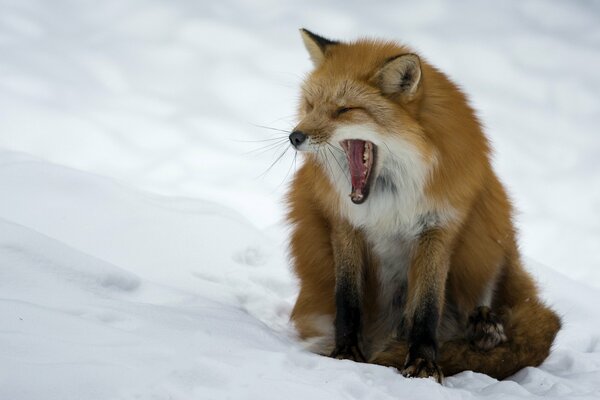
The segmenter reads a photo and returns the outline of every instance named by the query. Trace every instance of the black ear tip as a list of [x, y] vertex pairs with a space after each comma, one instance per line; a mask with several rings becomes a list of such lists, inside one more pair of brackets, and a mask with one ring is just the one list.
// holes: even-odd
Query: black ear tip
[[318, 37], [319, 36], [309, 30], [303, 27], [301, 29], [300, 27], [300, 32], [307, 35], [312, 38]]
[[300, 28], [301, 32], [307, 35], [323, 49], [328, 46], [333, 45], [339, 44], [339, 42], [331, 40], [316, 34], [305, 28]]

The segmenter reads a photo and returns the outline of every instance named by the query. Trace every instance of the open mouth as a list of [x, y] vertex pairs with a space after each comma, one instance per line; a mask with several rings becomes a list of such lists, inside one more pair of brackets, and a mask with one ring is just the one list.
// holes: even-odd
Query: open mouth
[[350, 194], [351, 201], [356, 204], [360, 204], [364, 202], [368, 196], [371, 182], [371, 172], [375, 161], [376, 151], [376, 147], [372, 142], [356, 139], [344, 140], [340, 143], [346, 154], [350, 171], [352, 190]]

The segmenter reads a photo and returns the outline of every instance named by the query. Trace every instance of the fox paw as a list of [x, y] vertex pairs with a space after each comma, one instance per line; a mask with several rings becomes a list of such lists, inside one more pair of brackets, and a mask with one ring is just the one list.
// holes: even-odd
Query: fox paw
[[507, 337], [505, 333], [503, 324], [501, 320], [496, 314], [492, 312], [490, 308], [485, 306], [480, 306], [468, 317], [467, 338], [475, 348], [485, 351], [488, 351], [507, 341]]
[[355, 344], [337, 345], [333, 351], [330, 355], [330, 357], [338, 359], [346, 359], [358, 362], [366, 362], [366, 358], [364, 356], [357, 343]]
[[429, 360], [424, 358], [416, 358], [413, 360], [409, 360], [400, 372], [405, 377], [427, 378], [431, 377], [441, 384], [443, 379], [443, 374], [440, 368], [433, 360]]

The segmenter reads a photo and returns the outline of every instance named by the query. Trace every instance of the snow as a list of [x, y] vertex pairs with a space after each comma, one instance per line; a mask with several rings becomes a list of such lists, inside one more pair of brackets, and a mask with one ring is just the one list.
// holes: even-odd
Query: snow
[[287, 321], [297, 288], [284, 260], [285, 229], [258, 230], [241, 215], [229, 209], [207, 201], [153, 195], [124, 186], [112, 180], [8, 152], [0, 153], [0, 186], [5, 189], [0, 201], [0, 334], [5, 345], [0, 360], [0, 399], [18, 399], [197, 398], [281, 398], [281, 392], [292, 398], [396, 398], [399, 393], [424, 398], [528, 397], [535, 394], [566, 399], [600, 394], [600, 312], [596, 306], [600, 292], [534, 262], [530, 264], [551, 304], [565, 317], [565, 327], [557, 339], [555, 351], [542, 367], [525, 369], [502, 383], [481, 374], [467, 372], [446, 379], [444, 388], [433, 381], [405, 379], [392, 369], [325, 358], [305, 352], [295, 340]]
[[[474, 1], [380, 2], [376, 5], [354, 1], [325, 3], [314, 0], [287, 4], [267, 0], [206, 2], [139, 0], [78, 1], [0, 0], [0, 343], [0, 399], [206, 399], [355, 398], [359, 399], [424, 398], [600, 398], [600, 252], [596, 251], [600, 238], [600, 140], [596, 132], [600, 122], [600, 6], [593, 2], [518, 1], [489, 3]], [[563, 316], [564, 325], [549, 359], [539, 368], [527, 368], [503, 382], [470, 371], [446, 379], [443, 387], [429, 380], [405, 379], [392, 369], [325, 358], [304, 352], [287, 321], [298, 289], [284, 253], [288, 229], [282, 224], [283, 194], [294, 167], [291, 150], [265, 174], [285, 146], [261, 149], [266, 138], [285, 138], [285, 134], [259, 126], [288, 130], [293, 127], [298, 84], [311, 66], [296, 29], [303, 26], [335, 39], [364, 35], [399, 39], [412, 45], [466, 89], [496, 148], [495, 165], [518, 207], [522, 249], [547, 301]]]

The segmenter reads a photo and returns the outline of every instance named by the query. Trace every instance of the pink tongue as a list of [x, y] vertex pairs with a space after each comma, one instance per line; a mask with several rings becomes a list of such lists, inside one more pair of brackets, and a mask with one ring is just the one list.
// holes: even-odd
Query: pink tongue
[[348, 140], [348, 149], [347, 153], [348, 157], [351, 176], [352, 187], [357, 193], [362, 193], [365, 183], [365, 174], [366, 168], [363, 159], [365, 148], [365, 141], [359, 140]]

